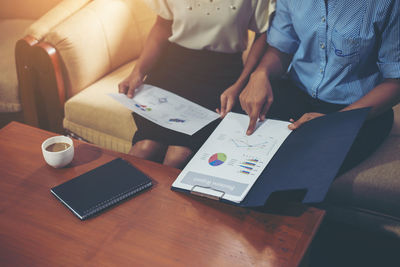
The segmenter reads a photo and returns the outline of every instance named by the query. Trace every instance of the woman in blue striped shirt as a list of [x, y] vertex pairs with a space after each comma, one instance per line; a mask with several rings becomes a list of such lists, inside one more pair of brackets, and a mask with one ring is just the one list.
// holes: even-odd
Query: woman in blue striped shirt
[[[342, 171], [350, 168], [364, 159], [380, 145], [389, 133], [393, 123], [393, 112], [391, 108], [400, 101], [400, 10], [398, 0], [335, 1], [331, 0], [277, 0], [276, 14], [269, 29], [267, 38], [269, 47], [239, 97], [241, 106], [250, 118], [247, 134], [253, 134], [257, 119], [264, 120], [265, 116], [293, 121], [289, 128], [295, 129], [307, 121], [331, 112], [348, 110], [366, 107], [371, 107], [368, 119], [364, 124], [343, 166]], [[222, 108], [223, 115], [230, 110]]]

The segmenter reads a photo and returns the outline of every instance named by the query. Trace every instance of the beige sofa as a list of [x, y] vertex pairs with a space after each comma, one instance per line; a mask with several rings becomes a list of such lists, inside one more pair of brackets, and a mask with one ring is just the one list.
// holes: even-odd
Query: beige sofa
[[339, 221], [383, 232], [390, 235], [400, 238], [400, 103], [394, 109], [395, 114], [393, 127], [388, 137], [380, 147], [368, 158], [363, 162], [354, 168], [340, 176], [333, 183], [322, 207], [326, 209], [328, 217]]
[[[45, 47], [42, 41], [49, 31], [89, 3], [92, 0], [63, 0], [36, 21], [26, 29], [24, 37], [17, 42], [15, 48], [15, 58], [17, 70], [19, 95], [22, 107], [24, 122], [32, 125], [36, 125], [40, 127], [46, 127], [46, 124], [41, 124], [39, 117], [47, 111], [41, 109], [40, 102], [39, 92], [38, 88], [45, 86], [41, 83], [48, 80], [46, 77], [42, 80], [43, 70], [48, 63], [37, 59], [37, 52], [41, 47]], [[56, 51], [49, 51], [50, 54]]]
[[[34, 59], [42, 64], [34, 71], [39, 74], [36, 78], [41, 86], [33, 86], [31, 94], [36, 98], [31, 108], [37, 117], [37, 126], [45, 125], [46, 129], [62, 132], [64, 129], [90, 142], [106, 148], [126, 153], [131, 145], [131, 140], [136, 128], [130, 111], [109, 97], [106, 93], [117, 92], [117, 84], [129, 74], [139, 56], [150, 28], [154, 22], [155, 16], [140, 0], [95, 0], [55, 27], [45, 36], [42, 43], [35, 52]], [[395, 115], [396, 123], [388, 139], [379, 150], [366, 161], [356, 168], [336, 179], [323, 206], [328, 209], [328, 217], [340, 219], [360, 225], [373, 226], [369, 229], [381, 229], [385, 232], [400, 236], [400, 105], [397, 105]]]
[[84, 139], [103, 147], [122, 152], [127, 152], [130, 146], [132, 136], [136, 129], [130, 112], [105, 94], [109, 92], [116, 92], [118, 82], [128, 75], [132, 68], [143, 47], [146, 37], [155, 19], [155, 15], [140, 1], [106, 0], [96, 0], [88, 4], [78, 12], [55, 27], [47, 34], [35, 51], [32, 57], [34, 71], [36, 75], [36, 84], [23, 93], [29, 100], [34, 96], [35, 100], [28, 103], [31, 117], [27, 122], [32, 125], [59, 132], [65, 129], [80, 136]]
[[[27, 53], [32, 45], [38, 43], [49, 30], [67, 17], [74, 13], [78, 9], [87, 1], [77, 0], [2, 0], [0, 10], [0, 49], [1, 53], [0, 70], [0, 126], [12, 120], [23, 120], [22, 106], [18, 89], [18, 81], [16, 68], [19, 67], [19, 76], [27, 75], [28, 71], [27, 57]], [[14, 51], [15, 47], [17, 52], [17, 58], [16, 59]], [[16, 46], [16, 44], [18, 39], [21, 39]]]

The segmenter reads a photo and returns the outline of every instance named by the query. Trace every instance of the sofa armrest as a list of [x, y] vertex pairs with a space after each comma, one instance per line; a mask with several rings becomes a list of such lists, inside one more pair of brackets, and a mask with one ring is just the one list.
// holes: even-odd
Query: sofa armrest
[[92, 0], [64, 0], [59, 3], [25, 30], [25, 37], [17, 41], [15, 48], [15, 55], [16, 69], [18, 81], [18, 85], [20, 100], [22, 108], [24, 122], [33, 126], [44, 128], [51, 130], [58, 130], [60, 127], [49, 127], [47, 116], [42, 117], [40, 110], [41, 97], [36, 94], [38, 80], [36, 76], [38, 69], [38, 67], [43, 61], [37, 62], [32, 58], [35, 50], [33, 47], [38, 44], [41, 39], [55, 26], [76, 12]]
[[25, 37], [17, 41], [15, 49], [15, 57], [18, 85], [19, 95], [23, 113], [24, 121], [26, 123], [33, 126], [38, 126], [38, 121], [36, 113], [36, 105], [34, 100], [33, 89], [32, 91], [33, 85], [32, 77], [30, 69], [30, 52], [33, 46], [37, 44], [38, 40], [31, 36], [25, 36]]
[[105, 0], [101, 0], [91, 2], [75, 14], [52, 29], [43, 40], [55, 47], [60, 56], [66, 71], [66, 94], [68, 98], [79, 92], [108, 73], [125, 63], [138, 57], [142, 49], [148, 32], [155, 20], [155, 14], [143, 4], [141, 0], [126, 1], [120, 0], [109, 1]]
[[48, 44], [43, 42], [38, 43], [36, 39], [28, 36], [18, 41], [17, 45], [19, 53], [16, 55], [16, 59], [21, 65], [18, 69], [20, 99], [23, 109], [24, 122], [30, 125], [55, 132], [62, 133], [63, 108], [65, 100], [65, 95], [63, 73], [61, 62], [55, 48]]
[[[120, 0], [109, 1], [105, 0], [97, 0], [88, 4], [55, 27], [39, 42], [30, 35], [22, 39], [17, 43], [17, 50], [23, 53], [16, 53], [20, 86], [20, 96], [23, 108], [25, 123], [44, 129], [62, 133], [62, 120], [64, 116], [64, 104], [67, 99], [120, 65], [139, 56], [146, 37], [155, 19], [155, 15], [139, 0], [126, 1]], [[25, 57], [24, 53], [30, 55]]]

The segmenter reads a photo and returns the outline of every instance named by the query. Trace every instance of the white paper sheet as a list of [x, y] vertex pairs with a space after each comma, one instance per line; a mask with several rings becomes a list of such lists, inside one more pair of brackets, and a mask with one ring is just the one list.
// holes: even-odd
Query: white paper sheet
[[159, 125], [169, 129], [190, 135], [192, 135], [211, 122], [219, 118], [219, 114], [179, 96], [163, 89], [153, 86], [145, 84], [138, 88], [133, 99], [128, 98], [125, 94], [113, 93], [107, 94], [111, 97], [125, 106], [129, 109], [149, 120]]
[[175, 187], [223, 198], [238, 203], [242, 201], [261, 173], [267, 165], [283, 142], [291, 132], [288, 128], [289, 122], [273, 120], [268, 119], [260, 123], [254, 133], [249, 136], [245, 135], [249, 121], [249, 116], [230, 112], [223, 120], [183, 170], [171, 186]]

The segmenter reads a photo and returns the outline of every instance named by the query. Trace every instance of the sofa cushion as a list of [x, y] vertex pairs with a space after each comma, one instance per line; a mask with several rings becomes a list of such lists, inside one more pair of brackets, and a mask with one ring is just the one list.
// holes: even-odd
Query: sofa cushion
[[24, 30], [34, 21], [32, 20], [10, 19], [8, 20], [0, 20], [0, 49], [1, 53], [0, 68], [0, 112], [16, 112], [21, 111], [21, 105], [19, 100], [17, 75], [14, 52], [15, 45], [18, 39], [22, 38]]
[[359, 165], [337, 178], [333, 183], [329, 191], [325, 201], [324, 206], [328, 211], [328, 217], [349, 223], [353, 223], [375, 229], [381, 228], [387, 232], [393, 233], [400, 237], [400, 134], [400, 104], [394, 108], [395, 114], [395, 122], [392, 130], [389, 136], [379, 148], [372, 155]]
[[136, 128], [131, 111], [107, 95], [109, 93], [113, 93], [118, 92], [118, 83], [128, 76], [135, 63], [134, 61], [124, 65], [85, 89], [68, 100], [65, 105], [65, 117], [63, 123], [64, 128], [80, 136], [91, 143], [116, 151], [127, 153], [131, 146], [131, 141]]

